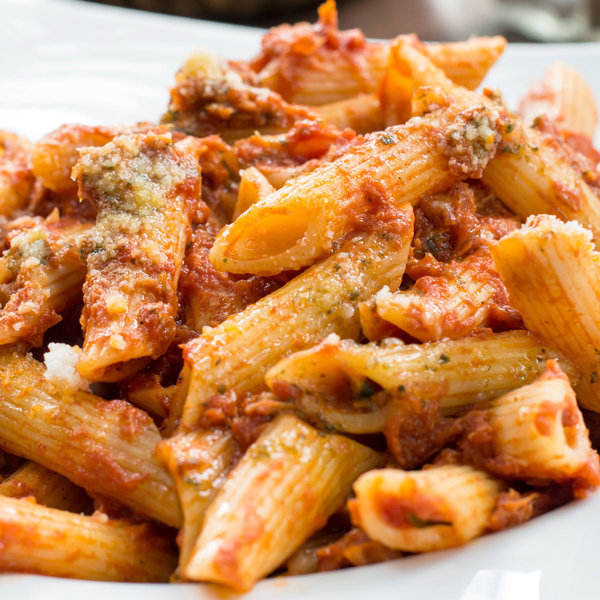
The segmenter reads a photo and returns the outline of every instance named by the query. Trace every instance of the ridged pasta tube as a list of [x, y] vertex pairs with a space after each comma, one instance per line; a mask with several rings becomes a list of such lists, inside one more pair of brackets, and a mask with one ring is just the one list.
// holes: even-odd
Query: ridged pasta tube
[[363, 529], [371, 538], [391, 548], [411, 552], [425, 552], [458, 546], [482, 534], [495, 505], [496, 496], [503, 489], [503, 485], [484, 472], [465, 466], [448, 465], [416, 471], [406, 471], [391, 468], [371, 471], [361, 476], [353, 486], [357, 498], [350, 503], [353, 522]]
[[250, 207], [233, 223], [225, 227], [219, 234], [210, 253], [210, 259], [217, 269], [231, 272], [270, 275], [289, 269], [298, 269], [314, 263], [328, 253], [343, 236], [360, 228], [366, 216], [378, 205], [396, 205], [402, 202], [414, 203], [424, 194], [438, 192], [467, 177], [480, 176], [483, 169], [494, 154], [499, 136], [497, 129], [499, 114], [496, 109], [477, 106], [463, 112], [450, 107], [367, 136], [364, 143], [354, 147], [338, 159], [289, 181], [280, 189]]
[[600, 256], [594, 249], [591, 232], [575, 222], [564, 223], [552, 216], [542, 215], [528, 219], [524, 227], [511, 233], [492, 245], [491, 250], [495, 265], [507, 288], [512, 302], [520, 312], [527, 327], [558, 348], [579, 367], [582, 377], [575, 385], [580, 405], [600, 413], [600, 287], [599, 283], [600, 267]]
[[181, 525], [181, 513], [173, 480], [168, 472], [154, 456], [155, 448], [161, 437], [154, 423], [147, 414], [123, 401], [107, 401], [86, 392], [65, 390], [45, 379], [43, 365], [30, 356], [25, 356], [9, 350], [0, 350], [0, 446], [10, 452], [27, 458], [63, 475], [87, 490], [115, 499], [142, 513], [172, 526]]
[[531, 124], [539, 115], [546, 115], [555, 125], [561, 131], [583, 135], [591, 140], [594, 136], [598, 118], [597, 110], [593, 94], [589, 86], [581, 74], [568, 64], [560, 62], [551, 65], [541, 82], [534, 83], [521, 103], [520, 109], [523, 120], [526, 124]]
[[83, 351], [77, 368], [85, 378], [95, 381], [116, 381], [139, 369], [151, 359], [162, 355], [176, 334], [175, 318], [177, 314], [177, 283], [190, 230], [191, 218], [200, 197], [200, 172], [194, 153], [194, 143], [186, 139], [176, 143], [170, 134], [159, 135], [151, 133], [117, 137], [103, 147], [85, 149], [73, 172], [78, 179], [80, 197], [97, 206], [98, 214], [96, 225], [89, 234], [83, 247], [87, 268], [82, 319], [85, 336]]
[[[484, 412], [484, 419], [490, 430], [491, 452], [483, 445], [479, 453], [475, 441], [475, 457], [488, 455], [481, 464], [488, 470], [506, 478], [549, 481], [563, 483], [591, 476], [599, 481], [600, 466], [596, 452], [592, 449], [588, 433], [568, 378], [554, 361], [549, 361], [547, 371], [534, 382], [496, 398]], [[464, 448], [474, 448], [471, 437], [467, 436]]]
[[[502, 140], [494, 157], [484, 169], [482, 180], [502, 201], [510, 209], [521, 217], [537, 214], [552, 214], [564, 219], [576, 219], [593, 231], [596, 242], [600, 241], [600, 202], [586, 181], [586, 174], [577, 172], [568, 159], [547, 140], [535, 130], [525, 126], [517, 116], [505, 116], [505, 122], [501, 128]], [[394, 46], [394, 50], [399, 60], [404, 62], [411, 75], [415, 88], [425, 86], [437, 90], [431, 96], [431, 100], [437, 107], [440, 102], [449, 102], [463, 108], [484, 105], [495, 106], [494, 100], [456, 85], [421, 52], [408, 41], [404, 40]], [[417, 103], [428, 109], [427, 92]]]
[[[182, 423], [187, 428], [193, 428], [203, 411], [203, 403], [212, 396], [231, 390], [238, 393], [261, 391], [264, 387], [264, 373], [280, 359], [290, 353], [310, 346], [332, 333], [351, 338], [359, 336], [358, 302], [369, 297], [383, 285], [398, 286], [403, 275], [413, 230], [413, 216], [411, 206], [405, 206], [393, 212], [389, 221], [382, 217], [371, 232], [357, 236], [327, 259], [300, 274], [281, 288], [229, 318], [215, 328], [205, 329], [202, 335], [184, 345], [184, 359], [189, 368], [183, 370], [188, 388]], [[173, 406], [173, 413], [179, 419], [182, 407]]]
[[358, 475], [378, 465], [380, 458], [378, 453], [350, 439], [317, 431], [292, 415], [280, 415], [247, 451], [228, 477], [223, 487], [207, 510], [204, 526], [194, 548], [192, 557], [183, 573], [191, 580], [218, 582], [239, 590], [247, 589], [282, 563], [310, 536], [325, 525], [327, 519], [344, 501]]
[[[392, 339], [381, 345], [363, 345], [332, 335], [316, 346], [283, 359], [268, 371], [265, 379], [270, 389], [283, 399], [290, 400], [297, 410], [311, 420], [328, 425], [340, 431], [363, 434], [381, 432], [403, 393], [413, 388], [437, 386], [440, 391], [440, 408], [444, 414], [454, 414], [467, 405], [488, 400], [533, 381], [544, 372], [547, 359], [559, 357], [557, 353], [535, 336], [525, 331], [513, 331], [501, 333], [489, 333], [462, 339], [420, 344], [394, 344]], [[561, 363], [573, 379], [577, 379], [577, 370], [561, 356]], [[378, 398], [375, 394], [379, 385], [388, 395]]]
[[204, 521], [204, 515], [211, 502], [225, 481], [226, 475], [239, 450], [230, 432], [223, 429], [213, 429], [211, 430], [197, 430], [184, 434], [178, 434], [165, 440], [159, 444], [159, 452], [165, 460], [167, 466], [175, 481], [183, 513], [183, 526], [180, 535], [179, 576], [186, 566]]
[[176, 559], [173, 544], [168, 534], [159, 531], [150, 523], [134, 524], [125, 521], [111, 520], [104, 515], [86, 516], [42, 506], [28, 499], [17, 499], [0, 496], [0, 538], [2, 542], [2, 551], [0, 555], [0, 572], [21, 572], [52, 576], [93, 580], [143, 582], [166, 582], [175, 567]]
[[53, 508], [75, 512], [80, 512], [91, 506], [91, 501], [83, 489], [77, 486], [65, 477], [34, 462], [28, 461], [8, 477], [0, 482], [0, 495], [18, 498], [33, 497], [37, 503]]

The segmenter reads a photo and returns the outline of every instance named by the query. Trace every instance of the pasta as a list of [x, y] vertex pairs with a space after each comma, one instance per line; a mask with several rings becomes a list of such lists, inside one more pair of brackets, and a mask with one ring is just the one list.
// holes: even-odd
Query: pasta
[[[292, 400], [301, 415], [344, 432], [363, 434], [383, 431], [392, 412], [397, 409], [397, 403], [410, 388], [436, 386], [441, 391], [440, 410], [446, 414], [456, 414], [466, 406], [492, 399], [507, 391], [529, 383], [544, 371], [546, 359], [559, 358], [552, 349], [544, 347], [536, 337], [524, 331], [511, 331], [422, 344], [389, 343], [387, 347], [359, 344], [331, 335], [318, 345], [282, 360], [266, 373], [265, 379], [271, 390], [282, 399]], [[561, 363], [574, 381], [578, 380], [578, 371], [561, 356]]]
[[[81, 197], [87, 199], [98, 208], [97, 222], [85, 242], [87, 274], [84, 295], [85, 310], [82, 317], [85, 339], [78, 369], [82, 375], [97, 381], [114, 381], [122, 378], [140, 363], [162, 355], [174, 337], [177, 306], [176, 288], [191, 222], [191, 216], [200, 195], [198, 167], [193, 163], [193, 148], [177, 146], [169, 133], [161, 136], [151, 133], [147, 135], [119, 137], [97, 150], [89, 148], [84, 151], [74, 171], [79, 183]], [[115, 204], [115, 196], [122, 200]]]
[[[352, 483], [359, 474], [376, 466], [380, 460], [379, 454], [342, 436], [321, 433], [289, 415], [282, 415], [275, 420], [247, 451], [226, 480], [205, 516], [206, 526], [202, 529], [184, 573], [189, 578], [225, 583], [237, 589], [247, 589], [260, 577], [268, 573], [301, 541], [320, 528], [348, 493]], [[241, 524], [252, 531], [237, 542], [237, 532]], [[226, 518], [214, 518], [218, 513], [224, 513]]]
[[413, 552], [421, 552], [447, 548], [458, 545], [482, 533], [493, 510], [496, 498], [503, 485], [485, 473], [466, 466], [442, 466], [413, 473], [394, 469], [372, 470], [359, 478], [354, 486], [357, 496], [351, 507], [353, 518], [372, 538], [392, 548]]
[[[373, 134], [351, 152], [311, 173], [293, 179], [276, 192], [252, 206], [233, 223], [220, 232], [212, 248], [210, 258], [217, 268], [230, 271], [273, 275], [287, 269], [298, 269], [313, 263], [327, 253], [337, 241], [350, 231], [376, 203], [400, 201], [414, 202], [423, 195], [440, 191], [458, 181], [481, 172], [495, 151], [498, 113], [482, 107], [474, 112], [464, 113], [449, 110], [386, 129], [384, 133]], [[468, 141], [452, 135], [467, 128], [474, 133]]]
[[324, 2], [316, 24], [283, 25], [268, 32], [256, 57], [230, 62], [208, 52], [191, 56], [177, 73], [165, 114], [155, 123], [98, 126], [66, 124], [34, 142], [0, 131], [0, 574], [16, 572], [107, 581], [212, 583], [244, 593], [264, 577], [339, 569], [459, 546], [477, 537], [514, 526], [600, 488], [600, 461], [585, 424], [592, 411], [600, 413], [599, 233], [600, 229], [600, 156], [593, 146], [597, 109], [586, 82], [566, 64], [555, 65], [523, 101], [521, 115], [509, 111], [497, 93], [475, 91], [506, 45], [502, 37], [481, 37], [458, 43], [424, 44], [414, 35], [401, 35], [388, 42], [368, 42], [359, 30], [339, 31], [334, 0]]
[[[264, 298], [188, 343], [184, 350], [186, 368], [183, 378], [187, 392], [185, 404], [182, 408], [182, 424], [186, 427], [193, 427], [201, 416], [204, 401], [209, 397], [227, 392], [250, 393], [261, 391], [265, 372], [281, 358], [292, 351], [301, 349], [319, 341], [330, 332], [354, 339], [359, 334], [358, 301], [368, 298], [380, 285], [399, 284], [404, 272], [412, 230], [412, 211], [409, 205], [393, 211], [388, 225], [383, 219], [372, 233], [355, 237], [327, 259], [299, 275], [282, 288]], [[277, 314], [285, 331], [272, 329], [272, 314]], [[178, 406], [172, 408], [172, 418], [178, 418]], [[384, 216], [375, 214], [376, 220]]]

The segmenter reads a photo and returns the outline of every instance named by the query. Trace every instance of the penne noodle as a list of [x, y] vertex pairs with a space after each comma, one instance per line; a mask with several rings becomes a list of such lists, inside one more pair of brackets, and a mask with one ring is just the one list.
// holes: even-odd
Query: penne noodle
[[9, 249], [0, 258], [0, 284], [5, 286], [5, 302], [0, 297], [0, 346], [22, 342], [29, 346], [42, 346], [44, 332], [62, 319], [62, 315], [75, 306], [81, 299], [81, 287], [85, 277], [85, 268], [81, 260], [78, 247], [82, 238], [90, 228], [90, 224], [69, 220], [57, 221], [51, 215], [46, 221], [34, 224], [11, 238]]
[[[357, 228], [368, 213], [380, 204], [415, 203], [422, 195], [439, 191], [466, 177], [479, 175], [496, 150], [498, 112], [483, 107], [464, 113], [449, 108], [367, 136], [364, 142], [333, 162], [292, 180], [274, 193], [252, 206], [232, 224], [225, 227], [219, 234], [209, 256], [217, 269], [238, 273], [275, 274], [288, 269], [297, 269], [311, 264], [328, 253], [340, 238]], [[462, 132], [469, 130], [469, 140], [461, 138]]]
[[[331, 335], [318, 345], [283, 359], [267, 372], [265, 380], [270, 389], [281, 399], [292, 401], [293, 408], [310, 420], [344, 432], [360, 434], [382, 432], [405, 391], [435, 386], [441, 390], [440, 408], [443, 414], [455, 414], [466, 406], [491, 399], [533, 381], [544, 372], [546, 360], [557, 357], [571, 378], [577, 379], [577, 371], [571, 364], [527, 331], [512, 331], [501, 333], [488, 333], [456, 340], [404, 345], [388, 340], [385, 345], [363, 345]], [[376, 396], [379, 389], [387, 393], [383, 398]]]
[[167, 113], [162, 118], [162, 123], [199, 138], [219, 133], [227, 143], [250, 136], [257, 130], [264, 134], [284, 133], [298, 121], [319, 119], [317, 115], [307, 107], [286, 102], [280, 95], [263, 87], [257, 87], [254, 75], [248, 68], [244, 69], [240, 63], [230, 63], [211, 53], [190, 55], [176, 75], [176, 85], [171, 90], [171, 97]]
[[353, 522], [363, 529], [370, 538], [394, 549], [412, 552], [425, 552], [458, 546], [483, 533], [494, 508], [496, 498], [505, 486], [484, 472], [465, 466], [448, 465], [416, 471], [405, 471], [391, 468], [370, 471], [361, 476], [353, 486], [357, 498], [349, 503]]
[[238, 448], [230, 432], [219, 429], [198, 430], [183, 434], [178, 434], [165, 440], [159, 444], [159, 450], [175, 482], [183, 513], [183, 525], [180, 535], [179, 575], [181, 576], [189, 561], [193, 549], [203, 524], [205, 512], [224, 482], [232, 463], [238, 452]]
[[[484, 419], [490, 433], [486, 436], [467, 435], [462, 447], [464, 457], [469, 461], [473, 458], [487, 470], [504, 478], [543, 481], [565, 482], [592, 477], [595, 481], [594, 488], [600, 481], [600, 464], [596, 452], [592, 449], [586, 427], [568, 378], [555, 361], [549, 361], [547, 370], [535, 382], [517, 389], [493, 400], [490, 407], [484, 411]], [[479, 445], [486, 446], [481, 452]], [[479, 441], [486, 437], [486, 442]], [[491, 446], [491, 453], [486, 449]]]
[[31, 157], [32, 172], [44, 187], [59, 194], [77, 195], [77, 183], [71, 179], [71, 172], [79, 158], [79, 150], [88, 147], [102, 146], [110, 142], [117, 133], [116, 128], [97, 126], [71, 125], [63, 125], [42, 138], [32, 146]]
[[78, 365], [81, 375], [93, 381], [116, 381], [138, 370], [153, 358], [157, 358], [166, 351], [175, 334], [175, 319], [178, 308], [176, 290], [192, 218], [200, 197], [200, 177], [195, 157], [195, 142], [186, 140], [174, 143], [171, 135], [150, 134], [118, 137], [103, 147], [85, 149], [73, 173], [79, 180], [80, 196], [91, 201], [98, 209], [97, 223], [86, 239], [83, 249], [87, 266], [82, 323], [85, 334], [83, 349]]
[[18, 211], [26, 207], [29, 202], [33, 190], [35, 179], [31, 171], [29, 164], [31, 145], [27, 140], [7, 131], [0, 130], [0, 217], [11, 217]]
[[252, 205], [274, 192], [275, 189], [264, 175], [256, 167], [250, 167], [247, 169], [240, 171], [240, 175], [241, 179], [238, 193], [238, 197], [234, 208], [232, 221], [236, 219]]
[[8, 350], [0, 350], [0, 445], [12, 453], [25, 457], [65, 476], [88, 492], [113, 498], [137, 511], [172, 526], [180, 526], [181, 514], [172, 477], [154, 456], [155, 447], [161, 439], [159, 432], [148, 415], [123, 401], [107, 401], [88, 393], [66, 390], [45, 379], [43, 366], [30, 356], [24, 356]]
[[[517, 117], [504, 115], [504, 123], [498, 128], [503, 137], [495, 155], [483, 171], [482, 180], [502, 201], [507, 207], [523, 218], [533, 214], [552, 214], [566, 220], [576, 219], [593, 231], [596, 241], [600, 240], [600, 202], [588, 184], [593, 181], [593, 174], [584, 170], [578, 173], [558, 141], [524, 125]], [[420, 93], [415, 106], [423, 105], [425, 110], [429, 110], [428, 104], [436, 106], [450, 100], [462, 108], [494, 105], [493, 100], [455, 85], [407, 40], [400, 40], [394, 47], [397, 59], [404, 62], [412, 77], [415, 88], [423, 86], [437, 88], [434, 94]]]
[[285, 561], [292, 552], [325, 524], [328, 518], [344, 501], [358, 475], [380, 463], [380, 457], [378, 453], [350, 439], [317, 431], [292, 415], [279, 416], [248, 450], [230, 473], [222, 488], [206, 511], [205, 523], [184, 573], [188, 579], [222, 583], [237, 590], [245, 590]]
[[66, 478], [34, 462], [29, 461], [4, 480], [0, 481], [0, 496], [19, 498], [33, 497], [37, 503], [48, 507], [77, 513], [82, 512], [90, 508], [92, 502], [83, 489], [74, 484]]
[[447, 338], [455, 339], [465, 336], [482, 327], [518, 328], [521, 324], [519, 315], [509, 304], [506, 290], [493, 266], [493, 262], [487, 249], [479, 249], [461, 261], [453, 261], [446, 265], [437, 264], [429, 271], [425, 265], [424, 273], [410, 289], [392, 293], [386, 288], [379, 291], [368, 305], [382, 320], [392, 324], [401, 332], [422, 342], [439, 340]]
[[[335, 3], [330, 1], [319, 7], [319, 21], [314, 25], [300, 23], [293, 26], [285, 25], [272, 29], [263, 38], [261, 52], [250, 64], [257, 71], [260, 84], [278, 92], [289, 102], [311, 105], [321, 105], [344, 100], [362, 93], [376, 92], [384, 74], [390, 51], [390, 45], [368, 42], [359, 30], [339, 31]], [[454, 81], [471, 89], [476, 88], [504, 50], [507, 42], [503, 37], [476, 37], [464, 42], [421, 45], [431, 60]]]
[[135, 384], [126, 386], [126, 399], [135, 406], [144, 410], [157, 419], [165, 419], [168, 415], [170, 402], [172, 397], [175, 393], [175, 385], [165, 387], [161, 386], [159, 382], [153, 381], [143, 382], [143, 383], [136, 381]]
[[111, 581], [166, 582], [174, 568], [176, 561], [170, 536], [148, 523], [136, 524], [110, 519], [104, 515], [84, 516], [39, 505], [28, 499], [17, 499], [0, 496], [0, 537], [2, 541], [2, 552], [0, 556], [0, 571], [29, 573], [52, 576]]
[[87, 201], [79, 202], [77, 196], [78, 184], [71, 176], [72, 170], [80, 158], [80, 150], [91, 147], [99, 147], [111, 142], [115, 136], [153, 132], [158, 134], [167, 132], [169, 128], [146, 123], [140, 123], [130, 126], [90, 126], [78, 124], [67, 124], [59, 127], [46, 135], [32, 145], [30, 162], [32, 172], [36, 179], [36, 184], [45, 192], [35, 199], [35, 209], [45, 214], [52, 205], [60, 210], [61, 216], [69, 216], [93, 220], [96, 216], [96, 207]]
[[505, 50], [507, 42], [502, 36], [484, 37], [474, 37], [465, 41], [442, 43], [429, 43], [424, 45], [424, 52], [434, 64], [444, 72], [447, 77], [458, 85], [474, 90], [479, 86], [488, 72]]
[[586, 81], [574, 68], [564, 63], [554, 63], [548, 70], [541, 82], [532, 85], [527, 94], [521, 103], [520, 112], [524, 123], [533, 124], [536, 118], [545, 114], [556, 126], [561, 131], [582, 135], [593, 141], [598, 119], [598, 115], [593, 94]]
[[594, 249], [590, 232], [576, 222], [563, 223], [553, 216], [541, 215], [529, 218], [524, 227], [511, 233], [492, 245], [491, 250], [495, 265], [508, 290], [512, 302], [522, 315], [526, 327], [560, 349], [581, 370], [581, 378], [575, 386], [579, 403], [585, 408], [600, 412], [600, 356], [600, 319], [599, 255]]
[[314, 107], [314, 109], [325, 121], [341, 129], [348, 128], [352, 129], [360, 134], [380, 130], [385, 128], [386, 122], [382, 114], [382, 108], [380, 100], [376, 94], [369, 94], [363, 93], [344, 99]]
[[[283, 356], [310, 346], [332, 333], [351, 338], [358, 337], [359, 331], [358, 302], [369, 297], [383, 285], [398, 286], [403, 275], [413, 230], [413, 215], [410, 205], [393, 210], [387, 218], [383, 213], [378, 216], [372, 233], [357, 236], [324, 261], [303, 272], [281, 288], [215, 327], [204, 331], [202, 335], [184, 346], [184, 359], [188, 369], [183, 370], [185, 384], [188, 389], [181, 423], [187, 428], [194, 427], [202, 415], [204, 402], [210, 397], [227, 392], [254, 393], [264, 389], [264, 373]], [[181, 415], [181, 409], [174, 408], [175, 419]], [[273, 327], [273, 315], [277, 315], [278, 327]]]

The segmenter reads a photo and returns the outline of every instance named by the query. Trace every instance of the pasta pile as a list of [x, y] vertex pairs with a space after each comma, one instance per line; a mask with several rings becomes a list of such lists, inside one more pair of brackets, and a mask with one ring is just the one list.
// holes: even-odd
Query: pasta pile
[[0, 570], [99, 580], [215, 582], [243, 592], [268, 575], [324, 571], [457, 546], [485, 533], [506, 529], [594, 491], [600, 484], [600, 463], [583, 420], [600, 411], [600, 156], [592, 146], [597, 111], [585, 81], [567, 65], [555, 65], [524, 99], [519, 114], [508, 111], [497, 91], [474, 92], [505, 47], [504, 38], [475, 38], [463, 43], [425, 44], [406, 34], [386, 43], [369, 43], [358, 30], [339, 31], [334, 1], [326, 0], [316, 24], [282, 25], [265, 34], [259, 54], [250, 61], [230, 62], [209, 54], [191, 56], [178, 73], [161, 122], [109, 127], [65, 125], [33, 143], [6, 132], [0, 134]]

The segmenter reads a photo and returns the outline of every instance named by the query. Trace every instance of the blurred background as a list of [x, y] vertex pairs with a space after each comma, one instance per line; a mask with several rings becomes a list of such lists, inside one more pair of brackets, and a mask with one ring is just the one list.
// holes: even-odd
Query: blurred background
[[[369, 38], [388, 38], [404, 32], [418, 32], [422, 40], [447, 41], [463, 39], [473, 34], [502, 34], [512, 41], [557, 42], [600, 40], [600, 0], [337, 0], [341, 28], [360, 27]], [[319, 1], [309, 0], [103, 0], [103, 3], [162, 13], [262, 27], [269, 27], [283, 22], [314, 21]]]

